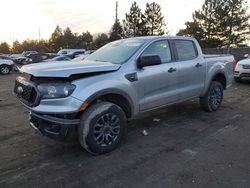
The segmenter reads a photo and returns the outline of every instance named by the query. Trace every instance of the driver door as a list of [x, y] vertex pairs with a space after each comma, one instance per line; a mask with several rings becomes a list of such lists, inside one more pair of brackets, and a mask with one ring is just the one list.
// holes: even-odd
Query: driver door
[[170, 47], [168, 40], [159, 40], [161, 41], [156, 41], [149, 45], [144, 51], [141, 55], [142, 56], [158, 55], [160, 58], [162, 63], [160, 65], [148, 66], [138, 70], [137, 73], [138, 78], [137, 87], [137, 91], [139, 99], [139, 107], [140, 111], [145, 111], [162, 106], [173, 103], [178, 100], [177, 92], [178, 78], [177, 80], [178, 74], [178, 63], [173, 61], [172, 55]]

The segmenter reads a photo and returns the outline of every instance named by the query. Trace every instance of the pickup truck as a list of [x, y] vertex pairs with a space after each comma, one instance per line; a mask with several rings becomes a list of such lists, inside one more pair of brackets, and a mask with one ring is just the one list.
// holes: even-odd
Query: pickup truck
[[203, 55], [200, 46], [195, 39], [187, 37], [148, 36], [120, 40], [109, 43], [92, 54], [82, 61], [70, 63], [66, 62], [44, 63], [22, 66], [21, 71], [25, 75], [16, 78], [14, 93], [24, 106], [30, 110], [30, 124], [33, 129], [51, 138], [64, 141], [77, 136], [82, 147], [91, 153], [102, 154], [112, 151], [119, 145], [126, 131], [126, 125], [127, 119], [134, 117], [144, 112], [178, 103], [198, 97], [202, 108], [209, 112], [215, 111], [220, 107], [223, 97], [223, 90], [231, 86], [233, 78], [233, 67], [234, 57], [230, 55], [226, 56], [212, 55]]

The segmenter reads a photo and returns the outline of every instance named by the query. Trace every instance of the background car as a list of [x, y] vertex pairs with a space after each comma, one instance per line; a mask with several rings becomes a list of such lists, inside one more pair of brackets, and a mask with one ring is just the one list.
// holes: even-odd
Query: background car
[[76, 57], [76, 56], [81, 54], [85, 54], [86, 50], [84, 49], [64, 49], [60, 50], [57, 54], [59, 55], [63, 55], [68, 57], [72, 59]]
[[35, 54], [30, 54], [26, 56], [28, 59], [28, 60], [23, 63], [25, 64], [36, 63], [41, 62], [43, 61], [51, 58], [49, 54], [43, 53], [37, 53]]
[[72, 59], [66, 56], [58, 56], [51, 59], [47, 59], [43, 61], [45, 62], [49, 62], [58, 61], [69, 61]]
[[85, 54], [78, 55], [78, 56], [71, 60], [72, 61], [82, 61], [83, 60], [95, 51], [96, 50], [89, 50], [85, 52]]
[[238, 62], [235, 68], [234, 73], [234, 78], [236, 82], [240, 82], [243, 79], [249, 79], [250, 81], [250, 57], [247, 53], [244, 57], [248, 57], [247, 58], [242, 60]]
[[1, 74], [5, 74], [5, 75], [10, 73], [11, 70], [14, 64], [13, 60], [10, 60], [12, 59], [6, 56], [0, 56], [0, 72]]
[[23, 51], [21, 55], [25, 57], [31, 54], [37, 54], [39, 52], [35, 51]]

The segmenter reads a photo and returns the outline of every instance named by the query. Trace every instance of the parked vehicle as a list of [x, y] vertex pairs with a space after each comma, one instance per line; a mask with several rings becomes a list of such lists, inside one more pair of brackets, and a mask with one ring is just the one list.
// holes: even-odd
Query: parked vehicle
[[51, 59], [47, 59], [43, 61], [46, 62], [62, 61], [69, 61], [72, 59], [66, 56], [64, 56], [60, 55], [62, 56], [58, 56]]
[[25, 63], [23, 62], [29, 61], [27, 60], [29, 59], [21, 54], [13, 54], [9, 56], [16, 64], [22, 65]]
[[5, 74], [3, 75], [9, 74], [12, 69], [13, 65], [14, 67], [14, 62], [11, 60], [12, 59], [6, 56], [0, 56], [0, 74]]
[[19, 65], [23, 65], [29, 63], [29, 61], [32, 61], [28, 58], [30, 55], [37, 54], [39, 53], [36, 51], [23, 51], [22, 54], [12, 54], [10, 57], [15, 63]]
[[84, 54], [86, 50], [84, 49], [63, 49], [59, 51], [58, 54], [59, 55], [63, 55], [68, 57], [72, 59], [76, 57], [77, 55]]
[[240, 82], [245, 79], [250, 79], [250, 58], [247, 53], [246, 56], [245, 54], [246, 59], [244, 59], [238, 62], [235, 68], [234, 73], [234, 78], [236, 82]]
[[34, 54], [30, 54], [25, 57], [29, 58], [22, 64], [25, 64], [38, 63], [48, 59], [50, 59], [50, 55], [46, 53], [36, 53]]
[[70, 61], [76, 61], [74, 62], [78, 61], [82, 61], [91, 54], [82, 54], [84, 55], [80, 55]]
[[21, 55], [24, 57], [29, 56], [31, 54], [37, 54], [39, 52], [35, 51], [23, 51]]
[[143, 37], [119, 40], [106, 45], [89, 56], [83, 61], [69, 63], [65, 62], [45, 63], [23, 66], [21, 71], [31, 76], [29, 80], [23, 77], [17, 77], [14, 90], [15, 96], [31, 111], [30, 118], [30, 124], [33, 129], [51, 138], [59, 140], [69, 140], [76, 132], [81, 146], [91, 153], [101, 154], [109, 152], [116, 148], [119, 144], [126, 131], [126, 120], [148, 111], [199, 97], [201, 106], [205, 110], [210, 112], [215, 111], [220, 107], [223, 97], [223, 90], [231, 86], [233, 78], [232, 64], [234, 60], [233, 56], [227, 55], [204, 56], [198, 43], [195, 39], [187, 37], [156, 37]]

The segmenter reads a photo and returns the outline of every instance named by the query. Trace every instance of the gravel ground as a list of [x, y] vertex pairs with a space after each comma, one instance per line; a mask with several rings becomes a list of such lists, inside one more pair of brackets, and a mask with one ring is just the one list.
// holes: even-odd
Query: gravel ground
[[[212, 113], [205, 112], [200, 109], [198, 99], [142, 115], [135, 120], [130, 120], [127, 138], [119, 148], [110, 154], [99, 156], [93, 156], [84, 151], [76, 141], [67, 144], [54, 141], [34, 133], [28, 124], [28, 112], [15, 98], [12, 94], [14, 80], [17, 74], [11, 74], [6, 76], [0, 75], [0, 187], [85, 187], [111, 187], [148, 188], [177, 187], [228, 187], [250, 187], [250, 115], [250, 83], [235, 84], [225, 92], [223, 104], [219, 111]], [[148, 136], [141, 135], [143, 130], [148, 131]]]

